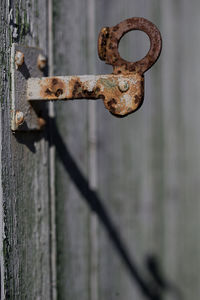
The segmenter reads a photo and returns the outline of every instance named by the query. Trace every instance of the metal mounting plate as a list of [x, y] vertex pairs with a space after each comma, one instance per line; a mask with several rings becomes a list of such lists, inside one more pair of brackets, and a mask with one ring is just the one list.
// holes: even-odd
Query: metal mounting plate
[[[27, 99], [27, 79], [31, 77], [40, 77], [44, 76], [44, 72], [40, 70], [37, 64], [39, 54], [43, 55], [43, 51], [38, 48], [19, 45], [13, 43], [11, 53], [11, 73], [12, 89], [11, 112], [11, 129], [14, 131], [19, 131], [40, 130], [44, 124], [44, 119], [43, 119], [47, 107], [45, 103], [30, 103]], [[22, 65], [16, 68], [15, 59], [16, 54], [18, 51], [24, 54], [24, 61]], [[18, 122], [18, 119], [15, 117], [20, 113], [23, 117], [23, 122]]]

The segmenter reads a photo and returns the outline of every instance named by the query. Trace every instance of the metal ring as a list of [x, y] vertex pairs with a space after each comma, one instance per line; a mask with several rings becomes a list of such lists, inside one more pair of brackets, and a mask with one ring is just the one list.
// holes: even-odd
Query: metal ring
[[[108, 64], [113, 65], [113, 74], [139, 72], [137, 73], [143, 74], [156, 62], [160, 54], [162, 46], [162, 40], [161, 35], [157, 27], [152, 23], [146, 19], [142, 18], [131, 18], [124, 21], [113, 27], [106, 27], [102, 29], [99, 35], [98, 46], [98, 51], [100, 59], [104, 60]], [[132, 30], [139, 30], [145, 32], [149, 36], [150, 40], [150, 49], [147, 54], [144, 58], [136, 62], [129, 62], [120, 57], [118, 50], [118, 46], [121, 39], [125, 34]]]

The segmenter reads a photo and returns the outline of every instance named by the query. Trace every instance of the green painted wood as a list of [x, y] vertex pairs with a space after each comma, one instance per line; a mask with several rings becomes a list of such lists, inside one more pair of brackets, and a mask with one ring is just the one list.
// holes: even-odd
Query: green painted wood
[[0, 86], [1, 108], [0, 120], [1, 128], [1, 231], [1, 278], [2, 282], [1, 289], [1, 299], [45, 299], [51, 299], [51, 279], [50, 256], [50, 234], [49, 229], [50, 225], [49, 216], [49, 188], [48, 184], [49, 178], [47, 132], [12, 133], [10, 129], [10, 105], [11, 101], [10, 64], [10, 50], [12, 42], [42, 47], [47, 54], [47, 27], [48, 11], [46, 1], [39, 0], [29, 1], [19, 1], [1, 1], [0, 6], [0, 37], [1, 41], [0, 46]]

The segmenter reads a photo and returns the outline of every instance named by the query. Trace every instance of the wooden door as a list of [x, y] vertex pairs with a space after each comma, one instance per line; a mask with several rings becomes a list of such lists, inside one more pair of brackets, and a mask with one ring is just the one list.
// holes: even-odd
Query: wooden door
[[[200, 217], [199, 203], [200, 151], [199, 116], [200, 106], [199, 63], [198, 55], [200, 51], [199, 17], [200, 5], [198, 0], [187, 1], [159, 0], [100, 0], [47, 0], [1, 1], [0, 8], [0, 50], [0, 88], [1, 102], [0, 127], [1, 151], [0, 206], [1, 292], [2, 299], [118, 300], [167, 299], [199, 299], [200, 241], [199, 237]], [[50, 104], [49, 114], [51, 121], [44, 132], [13, 134], [10, 129], [10, 46], [14, 42], [41, 47], [49, 57], [49, 73], [57, 75], [72, 75], [110, 73], [112, 69], [100, 61], [97, 55], [97, 40], [100, 29], [105, 26], [113, 26], [125, 19], [134, 16], [145, 17], [157, 25], [163, 37], [163, 50], [158, 63], [145, 75], [145, 101], [140, 110], [124, 119], [115, 118], [105, 109], [101, 100], [95, 101], [82, 100], [55, 104], [54, 110]], [[148, 50], [149, 42], [144, 34], [137, 32], [126, 34], [120, 44], [120, 54], [131, 61], [142, 58]]]
[[[57, 153], [56, 166], [57, 238], [57, 277], [59, 299], [132, 299], [197, 299], [199, 295], [199, 214], [199, 177], [200, 167], [198, 158], [200, 154], [199, 141], [199, 73], [198, 53], [200, 49], [199, 20], [200, 3], [196, 0], [191, 2], [167, 0], [163, 1], [105, 0], [66, 1], [58, 0], [54, 7], [54, 44], [55, 74], [64, 74], [108, 73], [112, 70], [98, 59], [96, 48], [98, 33], [103, 26], [112, 26], [129, 17], [138, 16], [145, 17], [155, 23], [160, 29], [163, 39], [163, 50], [160, 58], [154, 67], [147, 72], [146, 76], [144, 104], [138, 112], [124, 119], [117, 119], [111, 116], [100, 101], [94, 102], [78, 102], [60, 104], [56, 107], [57, 125], [60, 141]], [[124, 57], [131, 60], [142, 58], [148, 49], [148, 41], [142, 33], [128, 33], [121, 42], [120, 50]]]

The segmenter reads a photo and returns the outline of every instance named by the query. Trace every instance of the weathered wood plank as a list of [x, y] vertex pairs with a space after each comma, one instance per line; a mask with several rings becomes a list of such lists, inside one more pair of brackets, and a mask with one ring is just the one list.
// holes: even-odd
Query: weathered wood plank
[[[198, 237], [199, 219], [199, 177], [200, 167], [198, 158], [200, 154], [199, 119], [199, 73], [198, 54], [200, 49], [199, 22], [199, 2], [195, 0], [191, 2], [186, 1], [130, 0], [95, 1], [96, 41], [100, 27], [111, 26], [128, 17], [139, 16], [148, 18], [160, 28], [163, 37], [164, 45], [160, 60], [146, 75], [145, 89], [146, 93], [144, 105], [139, 111], [125, 119], [116, 119], [107, 112], [100, 101], [94, 105], [97, 111], [97, 138], [95, 134], [95, 121], [90, 119], [90, 133], [87, 133], [87, 110], [84, 103], [61, 104], [57, 111], [57, 122], [60, 135], [57, 144], [61, 163], [57, 161], [57, 177], [56, 187], [57, 191], [58, 279], [59, 299], [89, 299], [90, 295], [94, 295], [92, 299], [153, 299], [151, 288], [158, 293], [157, 299], [199, 299], [199, 257], [200, 241]], [[91, 63], [95, 64], [91, 52], [87, 50], [88, 1], [68, 1], [55, 1], [55, 43], [56, 75], [80, 74], [88, 71], [100, 73], [111, 72], [111, 68], [99, 61], [96, 53], [96, 66], [92, 70]], [[142, 57], [143, 48], [148, 47], [146, 39], [140, 40], [140, 35], [129, 33], [122, 43], [121, 52], [128, 57]], [[96, 152], [91, 151], [91, 143], [94, 147], [98, 146], [98, 165], [92, 179], [91, 154], [95, 161]], [[96, 211], [100, 224], [96, 227], [96, 220], [91, 222], [90, 215], [84, 201], [84, 197], [88, 202], [88, 206]], [[87, 186], [89, 181], [94, 191], [98, 185], [98, 196]], [[95, 268], [91, 270], [91, 264], [95, 261]], [[99, 233], [94, 239], [94, 231]], [[91, 280], [91, 273], [96, 279]]]
[[[107, 237], [105, 230], [101, 230], [99, 239], [100, 251], [99, 274], [100, 280], [100, 299], [143, 299], [151, 299], [151, 291], [146, 291], [151, 288], [147, 279], [149, 276], [146, 265], [145, 266], [148, 255], [153, 254], [157, 255], [159, 252], [159, 243], [155, 245], [159, 240], [156, 236], [156, 231], [157, 227], [153, 223], [157, 221], [156, 213], [153, 207], [157, 207], [158, 197], [153, 196], [154, 188], [152, 173], [154, 174], [154, 166], [152, 166], [152, 149], [152, 141], [154, 130], [152, 121], [155, 121], [158, 126], [159, 119], [153, 119], [155, 101], [151, 99], [157, 99], [159, 95], [159, 89], [155, 90], [151, 85], [153, 81], [158, 77], [157, 73], [158, 68], [155, 67], [147, 73], [145, 87], [146, 94], [145, 101], [142, 108], [137, 112], [124, 119], [114, 119], [106, 112], [103, 106], [99, 107], [98, 114], [98, 123], [99, 159], [98, 163], [99, 183], [99, 192], [104, 203], [117, 229], [119, 236], [122, 240], [122, 246], [126, 252], [128, 262], [122, 256], [116, 246], [111, 244], [111, 239]], [[129, 17], [138, 16], [145, 17], [159, 26], [159, 16], [154, 15], [153, 1], [142, 1], [138, 2], [134, 1], [109, 1], [109, 6], [107, 9], [107, 2], [102, 0], [97, 9], [97, 18], [99, 27], [117, 24], [119, 21]], [[143, 39], [141, 40], [139, 34], [131, 33], [125, 37], [120, 46], [121, 52], [125, 54], [129, 59], [138, 58], [142, 58], [142, 53], [145, 54], [144, 49], [148, 50], [148, 44], [142, 35]], [[147, 290], [145, 290], [140, 280], [145, 284]], [[102, 19], [102, 12], [107, 12]], [[136, 274], [136, 270], [139, 274], [139, 280]]]
[[[89, 229], [90, 223], [89, 214], [89, 210], [79, 189], [74, 181], [77, 177], [80, 188], [87, 189], [88, 182], [86, 181], [88, 174], [88, 144], [87, 140], [88, 132], [88, 104], [83, 100], [83, 102], [74, 101], [70, 103], [60, 103], [55, 105], [57, 119], [57, 133], [54, 137], [57, 156], [56, 173], [57, 235], [57, 265], [58, 299], [79, 299], [88, 300], [90, 297], [89, 285], [90, 277], [90, 245]], [[87, 46], [87, 1], [81, 1], [77, 0], [73, 1], [56, 0], [54, 3], [54, 47], [55, 75], [67, 75], [86, 74], [88, 66]], [[84, 177], [77, 171], [76, 166], [80, 171]]]
[[200, 5], [199, 1], [193, 1], [189, 3], [186, 1], [180, 1], [176, 2], [170, 1], [162, 2], [162, 21], [163, 35], [168, 45], [163, 50], [163, 89], [162, 93], [163, 109], [163, 124], [165, 129], [164, 140], [164, 174], [165, 178], [163, 207], [165, 215], [164, 222], [164, 234], [165, 240], [164, 264], [166, 271], [181, 288], [184, 299], [196, 299], [200, 296], [199, 277], [200, 260], [199, 253], [200, 246], [199, 233], [199, 176], [200, 168], [199, 157], [200, 153], [199, 116], [200, 105], [199, 100], [200, 89], [198, 80], [200, 69], [198, 56], [200, 49], [200, 36], [199, 31], [200, 21], [197, 13], [200, 9]]
[[[172, 296], [187, 299], [195, 299], [199, 297], [199, 241], [198, 237], [199, 219], [198, 199], [199, 189], [198, 181], [199, 175], [199, 137], [198, 96], [200, 92], [199, 85], [196, 80], [199, 76], [198, 54], [199, 50], [199, 19], [196, 13], [199, 9], [199, 2], [193, 0], [193, 4], [185, 2], [162, 1], [161, 5], [156, 1], [143, 1], [139, 3], [135, 1], [128, 1], [121, 6], [117, 1], [108, 4], [101, 2], [98, 12], [105, 11], [104, 18], [99, 17], [99, 23], [111, 24], [112, 18], [117, 24], [116, 17], [128, 17], [133, 10], [134, 15], [147, 17], [159, 26], [163, 35], [164, 45], [160, 61], [146, 76], [146, 98], [143, 108], [138, 112], [125, 120], [111, 120], [104, 111], [99, 108], [99, 128], [99, 186], [100, 194], [117, 225], [118, 231], [123, 237], [131, 255], [135, 260], [144, 278], [153, 275], [156, 260], [160, 261], [163, 272], [159, 272], [166, 284], [164, 289], [160, 288], [162, 296], [171, 299]], [[133, 276], [128, 275], [127, 268], [124, 268], [104, 232], [100, 232], [100, 294], [102, 299], [114, 299], [117, 293], [119, 299], [142, 299], [139, 286]], [[126, 53], [137, 50], [137, 46], [127, 39], [127, 48]], [[115, 274], [110, 281], [111, 274]]]
[[[133, 237], [132, 232], [135, 224], [141, 224], [138, 230], [134, 229], [134, 237], [138, 238], [140, 235], [140, 231], [145, 230], [143, 223], [143, 219], [136, 215], [133, 217], [132, 211], [139, 205], [136, 198], [136, 203], [132, 202], [132, 197], [128, 197], [134, 193], [137, 196], [134, 186], [138, 190], [138, 180], [134, 170], [135, 164], [133, 159], [133, 164], [130, 167], [128, 157], [126, 162], [124, 161], [125, 157], [123, 154], [124, 149], [123, 144], [130, 148], [129, 153], [130, 157], [135, 151], [140, 158], [140, 150], [139, 145], [130, 144], [130, 139], [138, 140], [140, 135], [138, 131], [132, 134], [132, 128], [141, 126], [143, 121], [138, 118], [130, 125], [130, 117], [129, 122], [124, 120], [114, 120], [103, 107], [102, 103], [98, 103], [98, 110], [99, 144], [99, 186], [100, 194], [104, 200], [98, 199], [102, 204], [109, 208], [108, 211], [111, 215], [118, 225], [122, 222], [125, 224], [123, 232], [126, 237], [128, 235]], [[96, 297], [108, 299], [119, 295], [123, 298], [131, 298], [134, 291], [136, 298], [138, 288], [134, 288], [130, 277], [125, 268], [123, 272], [118, 272], [123, 266], [119, 259], [120, 256], [114, 256], [113, 249], [109, 244], [101, 229], [99, 246], [100, 258], [98, 263], [99, 267], [99, 287]], [[61, 284], [58, 288], [60, 297], [66, 297], [67, 294], [71, 299], [73, 294], [74, 299], [80, 297], [80, 283], [76, 281], [76, 286], [72, 285], [71, 282], [74, 278], [74, 274], [71, 273], [71, 268], [76, 268], [76, 264], [73, 260], [73, 253], [68, 254], [68, 261], [66, 258], [67, 249], [64, 255], [58, 254], [59, 266], [61, 265], [59, 272], [59, 276], [62, 280]], [[114, 10], [114, 15], [113, 19], [109, 14], [109, 10], [112, 14], [113, 10], [108, 9], [109, 4], [96, 3], [98, 30], [103, 26], [108, 25], [113, 25], [123, 19], [132, 16], [127, 14], [122, 15], [125, 6], [114, 3], [113, 7], [119, 7], [118, 15], [116, 8]], [[59, 224], [59, 229], [57, 230], [59, 247], [59, 251], [63, 251], [64, 248], [71, 244], [71, 242], [63, 242], [63, 238], [67, 240], [67, 235], [72, 236], [65, 230], [63, 232], [63, 227], [66, 228], [65, 221], [60, 222], [67, 214], [71, 214], [70, 208], [68, 208], [69, 212], [65, 211], [63, 216], [63, 211], [59, 210], [58, 212]], [[61, 198], [62, 200], [58, 206], [63, 210], [63, 201], [70, 201], [71, 193], [67, 197], [63, 197], [63, 191], [59, 188], [64, 186], [64, 191], [69, 191], [69, 187], [62, 172], [61, 176], [58, 168], [57, 178], [64, 182], [57, 182], [57, 188], [59, 191], [59, 202]], [[118, 198], [118, 202], [116, 203], [115, 195], [111, 185], [115, 182], [112, 174], [118, 174], [121, 173], [128, 179], [117, 177], [118, 181], [115, 186], [116, 194], [124, 194], [128, 187], [126, 198], [126, 205], [123, 212], [122, 207], [122, 196]], [[57, 67], [59, 76], [61, 67], [64, 63], [64, 61], [73, 57], [69, 50], [67, 56], [63, 58], [60, 52], [65, 50], [60, 46], [58, 50], [56, 46], [55, 52], [59, 60]], [[65, 116], [65, 120], [60, 118], [64, 112], [62, 103], [62, 107], [58, 114], [57, 122], [62, 129], [64, 125], [68, 123]], [[141, 248], [145, 252], [145, 247], [149, 240], [145, 241], [143, 246], [131, 246], [136, 248], [136, 260], [139, 261], [140, 257], [139, 253]], [[62, 39], [60, 34], [59, 40], [67, 39], [63, 34], [63, 20], [60, 25], [58, 23], [55, 27], [56, 35], [58, 34], [60, 26], [62, 27]], [[106, 232], [112, 232], [111, 223], [106, 221]], [[71, 218], [67, 226], [68, 230], [76, 226]], [[103, 72], [109, 72], [111, 68], [101, 64]], [[70, 136], [74, 133], [74, 123], [72, 133], [65, 138], [68, 145], [70, 145]], [[80, 74], [80, 65], [76, 71], [73, 62], [72, 74], [76, 72]], [[77, 142], [74, 142], [73, 151], [80, 151], [77, 147]], [[76, 42], [69, 35], [70, 42], [68, 42], [70, 46]], [[115, 212], [118, 215], [119, 210], [121, 219], [115, 220]], [[78, 58], [76, 45], [74, 45], [73, 53], [75, 50], [76, 56], [76, 61]], [[86, 276], [80, 271], [78, 280], [84, 280], [80, 277]], [[147, 167], [144, 161], [143, 168], [143, 174], [145, 174]], [[131, 138], [122, 133], [130, 131]], [[131, 178], [135, 178], [137, 182], [133, 185]], [[128, 49], [134, 49], [129, 41]], [[148, 185], [148, 176], [146, 176], [145, 185]], [[149, 220], [151, 220], [152, 211], [149, 212]], [[78, 212], [73, 216], [78, 215], [80, 217], [82, 213]], [[63, 4], [60, 9], [64, 15]], [[80, 132], [76, 132], [75, 136], [80, 136]], [[84, 251], [81, 259], [85, 260]], [[69, 105], [67, 109], [72, 116]], [[135, 223], [131, 224], [132, 219], [135, 219]], [[77, 250], [73, 245], [74, 254]], [[77, 106], [77, 112], [80, 106], [80, 102]], [[81, 141], [84, 134], [81, 131]], [[59, 14], [59, 19], [56, 15], [56, 20], [61, 19]], [[100, 219], [105, 221], [101, 214]], [[111, 164], [116, 169], [112, 170]], [[130, 174], [125, 175], [130, 169]], [[103, 213], [100, 208], [98, 213]], [[86, 43], [88, 37], [84, 37]], [[113, 153], [113, 149], [117, 149], [116, 152]], [[121, 156], [121, 163], [118, 157]], [[116, 238], [114, 238], [115, 243], [116, 248]], [[54, 43], [57, 47], [58, 42]], [[131, 44], [135, 45], [134, 40]], [[68, 124], [69, 129], [72, 125]], [[109, 156], [108, 149], [111, 151]], [[145, 146], [145, 137], [143, 143]], [[147, 229], [146, 235], [149, 235]], [[76, 237], [80, 240], [79, 235]], [[70, 155], [66, 155], [68, 159]], [[107, 194], [108, 188], [110, 192]], [[143, 209], [141, 207], [141, 215]], [[144, 211], [144, 219], [146, 214]], [[70, 23], [73, 21], [70, 18]], [[102, 19], [102, 12], [104, 16]], [[137, 49], [138, 53], [141, 51]], [[130, 219], [128, 222], [126, 218]], [[71, 288], [69, 291], [69, 284]], [[90, 262], [84, 261], [89, 264]], [[130, 9], [130, 5], [127, 10]], [[148, 136], [148, 132], [145, 136]], [[110, 170], [112, 173], [110, 176]], [[107, 13], [108, 17], [106, 18]]]
[[1, 207], [3, 207], [3, 211], [4, 233], [3, 237], [4, 269], [4, 292], [2, 288], [2, 300], [4, 295], [6, 299], [51, 299], [51, 286], [50, 277], [51, 273], [50, 262], [49, 206], [48, 167], [48, 143], [46, 140], [47, 133], [23, 133], [13, 134], [10, 129], [10, 51], [11, 43], [14, 42], [41, 47], [47, 54], [47, 6], [46, 1], [39, 0], [29, 1], [19, 1], [1, 1], [0, 8], [0, 26], [1, 30], [0, 34], [1, 40], [0, 48], [1, 66], [0, 70], [1, 84], [1, 145], [1, 184], [2, 188], [1, 201]]

